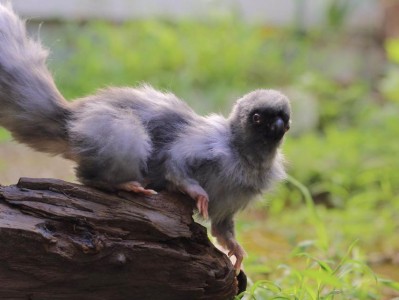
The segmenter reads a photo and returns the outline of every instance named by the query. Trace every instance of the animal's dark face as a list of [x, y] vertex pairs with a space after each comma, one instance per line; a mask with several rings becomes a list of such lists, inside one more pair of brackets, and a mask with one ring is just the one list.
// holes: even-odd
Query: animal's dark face
[[262, 106], [258, 108], [255, 108], [249, 113], [247, 123], [250, 128], [251, 133], [252, 133], [257, 137], [262, 140], [269, 141], [280, 141], [284, 135], [290, 128], [290, 114], [289, 110], [285, 107], [264, 107]]
[[237, 101], [229, 118], [233, 130], [234, 140], [241, 144], [245, 144], [246, 149], [253, 148], [259, 151], [259, 147], [269, 146], [273, 147], [278, 146], [284, 135], [290, 129], [290, 115], [291, 113], [289, 100], [281, 93], [275, 90], [262, 90], [257, 90], [245, 95]]
[[240, 133], [246, 135], [246, 140], [250, 140], [257, 143], [264, 143], [271, 145], [279, 142], [290, 127], [290, 107], [289, 100], [281, 93], [275, 90], [256, 90], [246, 95], [237, 101], [235, 108], [232, 113], [232, 119], [235, 119], [235, 122], [239, 123], [242, 129]]

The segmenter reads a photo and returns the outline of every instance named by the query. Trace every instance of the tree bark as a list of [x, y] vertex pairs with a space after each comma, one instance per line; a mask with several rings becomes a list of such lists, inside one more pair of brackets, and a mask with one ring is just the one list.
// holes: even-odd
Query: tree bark
[[192, 212], [195, 202], [181, 194], [163, 193], [150, 197], [128, 193], [110, 194], [88, 187], [52, 179], [35, 179], [21, 178], [17, 185], [9, 186], [0, 186], [0, 299], [41, 299], [55, 300], [59, 299], [90, 300], [113, 299], [232, 299], [237, 291], [237, 283], [231, 263], [225, 255], [214, 247], [207, 237], [206, 229], [193, 221]]

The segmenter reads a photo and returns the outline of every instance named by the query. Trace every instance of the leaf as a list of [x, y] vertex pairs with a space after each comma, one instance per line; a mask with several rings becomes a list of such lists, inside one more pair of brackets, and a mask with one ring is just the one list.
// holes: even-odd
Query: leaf
[[379, 278], [378, 281], [379, 282], [383, 284], [388, 287], [397, 291], [399, 291], [399, 282], [398, 282], [388, 279]]
[[311, 279], [313, 279], [321, 283], [321, 284], [328, 285], [335, 287], [342, 287], [342, 282], [336, 277], [324, 271], [320, 270], [315, 270], [307, 269], [307, 270], [300, 271], [303, 275]]
[[387, 40], [385, 44], [385, 47], [388, 59], [395, 63], [399, 64], [399, 39], [396, 39], [392, 38]]

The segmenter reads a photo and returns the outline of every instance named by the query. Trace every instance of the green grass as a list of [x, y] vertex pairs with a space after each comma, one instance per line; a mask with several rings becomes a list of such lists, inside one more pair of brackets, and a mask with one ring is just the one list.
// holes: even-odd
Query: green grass
[[[254, 282], [242, 299], [389, 299], [399, 295], [399, 268], [392, 257], [399, 252], [399, 161], [397, 157], [399, 145], [396, 141], [399, 134], [399, 91], [398, 40], [390, 41], [386, 44], [390, 67], [381, 78], [374, 82], [359, 75], [344, 83], [334, 78], [329, 71], [338, 61], [346, 49], [337, 36], [331, 37], [322, 32], [299, 35], [290, 30], [277, 30], [273, 28], [245, 25], [232, 18], [208, 23], [188, 22], [141, 21], [122, 24], [95, 22], [83, 25], [67, 24], [60, 32], [57, 42], [47, 42], [55, 50], [49, 62], [61, 91], [70, 99], [83, 96], [108, 85], [124, 85], [133, 86], [146, 82], [160, 89], [171, 90], [201, 113], [218, 112], [227, 113], [236, 98], [254, 88], [281, 88], [287, 91], [303, 115], [296, 116], [306, 120], [309, 112], [314, 110], [317, 115], [317, 124], [287, 137], [284, 147], [290, 178], [253, 208], [240, 215], [237, 224], [239, 239], [250, 255], [245, 261], [246, 272]], [[0, 141], [10, 137], [4, 130], [0, 132]], [[310, 102], [300, 100], [314, 99], [315, 107], [308, 107]], [[291, 127], [300, 126], [294, 122]]]
[[6, 130], [4, 128], [0, 127], [0, 142], [10, 140], [11, 138], [11, 137], [10, 133]]
[[309, 42], [287, 34], [281, 35], [274, 29], [245, 25], [234, 18], [207, 24], [195, 22], [184, 22], [176, 23], [157, 21], [145, 21], [126, 23], [122, 25], [112, 25], [102, 22], [96, 22], [84, 25], [69, 24], [63, 32], [63, 37], [53, 45], [64, 51], [68, 49], [65, 55], [50, 62], [55, 72], [57, 83], [68, 99], [94, 92], [97, 88], [111, 85], [136, 85], [147, 82], [160, 89], [171, 90], [186, 100], [202, 113], [218, 111], [227, 112], [233, 100], [249, 90], [260, 87], [271, 87], [287, 84], [302, 73], [304, 65], [309, 64], [312, 59], [308, 52]]
[[[261, 261], [266, 254], [260, 251], [247, 260], [247, 272], [263, 279], [257, 280], [251, 288], [243, 295], [243, 299], [380, 299], [382, 294], [396, 295], [399, 291], [399, 282], [374, 272], [368, 263], [368, 256], [371, 252], [397, 249], [398, 243], [396, 236], [398, 226], [391, 223], [396, 216], [397, 207], [391, 207], [384, 209], [379, 209], [378, 222], [374, 222], [377, 217], [375, 213], [376, 209], [371, 207], [360, 209], [362, 202], [356, 201], [344, 210], [328, 210], [321, 206], [315, 206], [309, 190], [295, 179], [290, 177], [285, 188], [299, 193], [304, 201], [303, 206], [295, 209], [282, 209], [276, 199], [272, 200], [266, 223], [258, 220], [254, 222], [250, 219], [251, 214], [244, 214], [240, 226], [240, 237], [249, 235], [249, 239], [244, 239], [244, 245], [251, 249], [251, 243], [256, 243], [257, 237], [253, 237], [253, 231], [262, 230], [267, 237], [272, 232], [280, 237], [279, 241], [273, 243], [273, 238], [269, 237], [270, 243], [278, 249], [269, 250], [273, 260], [266, 263]], [[247, 221], [251, 226], [244, 226]]]
[[[357, 126], [328, 123], [322, 131], [308, 133], [297, 137], [287, 138], [284, 148], [288, 161], [290, 177], [286, 184], [282, 185], [266, 200], [259, 202], [256, 214], [262, 212], [266, 221], [260, 220], [252, 221], [252, 214], [244, 214], [241, 219], [240, 237], [250, 254], [253, 248], [255, 257], [251, 256], [247, 263], [248, 272], [256, 278], [267, 278], [267, 284], [261, 283], [252, 293], [252, 299], [380, 299], [385, 295], [386, 299], [399, 295], [399, 266], [392, 261], [399, 248], [398, 232], [399, 228], [399, 178], [397, 173], [399, 162], [396, 158], [399, 146], [395, 141], [399, 128], [396, 115], [398, 111], [396, 104], [388, 103], [382, 106], [370, 104], [354, 121]], [[266, 237], [272, 233], [279, 236], [279, 242], [272, 244], [279, 249], [259, 248], [254, 245], [256, 238], [252, 236], [251, 230], [264, 232]], [[273, 242], [273, 238], [266, 238], [264, 243]], [[267, 259], [268, 255], [272, 257], [273, 261]], [[314, 200], [321, 205], [314, 205]], [[243, 238], [248, 234], [250, 239]]]

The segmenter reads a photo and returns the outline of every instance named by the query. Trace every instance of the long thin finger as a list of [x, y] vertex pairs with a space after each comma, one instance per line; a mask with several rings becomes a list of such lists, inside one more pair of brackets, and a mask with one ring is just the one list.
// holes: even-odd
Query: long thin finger
[[209, 201], [205, 200], [203, 202], [203, 211], [202, 213], [204, 218], [207, 219], [209, 218], [208, 211], [208, 202]]
[[155, 190], [149, 189], [143, 189], [143, 193], [147, 195], [156, 195], [158, 194]]
[[237, 265], [234, 266], [235, 271], [235, 275], [238, 276], [241, 270], [241, 264]]
[[202, 214], [202, 210], [201, 201], [202, 200], [198, 199], [196, 205], [197, 203], [197, 207], [199, 214]]
[[234, 266], [234, 270], [235, 268], [236, 275], [238, 275], [241, 269], [242, 259], [238, 259], [237, 257], [236, 262]]

